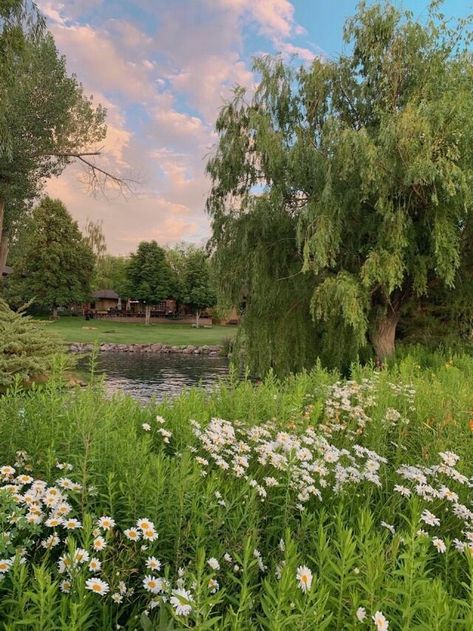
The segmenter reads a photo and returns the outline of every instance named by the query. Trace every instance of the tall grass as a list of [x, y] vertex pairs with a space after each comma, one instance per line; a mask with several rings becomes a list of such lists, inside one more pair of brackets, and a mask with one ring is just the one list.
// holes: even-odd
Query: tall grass
[[[473, 629], [473, 518], [455, 515], [458, 505], [472, 510], [473, 359], [467, 356], [431, 355], [416, 349], [379, 374], [369, 367], [353, 367], [353, 385], [319, 367], [281, 382], [270, 375], [262, 385], [231, 378], [212, 394], [195, 388], [178, 399], [145, 407], [127, 397], [106, 398], [99, 381], [82, 390], [64, 391], [60, 375], [45, 386], [24, 392], [18, 385], [0, 400], [0, 465], [14, 465], [16, 473], [4, 476], [4, 487], [15, 482], [15, 489], [0, 491], [0, 558], [9, 562], [0, 585], [0, 628], [57, 629], [174, 629], [185, 628], [248, 630], [388, 628], [376, 612], [382, 612], [391, 629]], [[81, 528], [47, 527], [48, 509], [27, 493], [33, 482], [19, 486], [18, 475], [24, 473], [60, 489], [71, 505], [70, 516], [80, 520]], [[146, 516], [160, 536], [154, 541], [131, 542], [123, 532]], [[76, 563], [72, 571], [61, 572], [58, 559], [73, 558], [78, 548], [101, 561], [101, 572], [92, 574], [87, 563]], [[397, 472], [402, 465], [426, 467], [427, 482], [420, 487]], [[104, 596], [92, 592], [85, 582], [95, 575], [110, 587]], [[160, 592], [152, 594], [142, 583], [146, 576], [165, 579]], [[460, 459], [448, 469], [438, 452], [453, 452]], [[117, 523], [109, 530], [97, 527], [97, 520], [106, 514]], [[440, 519], [440, 526], [429, 526], [422, 518], [426, 509]], [[162, 563], [159, 572], [146, 568], [146, 560], [153, 555]], [[297, 577], [298, 569], [313, 576], [308, 590]], [[56, 531], [61, 542], [55, 546], [41, 545]], [[107, 545], [103, 551], [94, 551], [94, 541], [102, 535]], [[77, 485], [76, 490], [63, 487], [65, 475]], [[310, 468], [314, 462], [327, 470], [320, 475]], [[31, 514], [38, 506], [42, 514], [34, 524]], [[409, 497], [395, 490], [395, 484], [409, 489]], [[286, 460], [278, 469], [276, 456]], [[448, 499], [445, 488], [458, 497]]]

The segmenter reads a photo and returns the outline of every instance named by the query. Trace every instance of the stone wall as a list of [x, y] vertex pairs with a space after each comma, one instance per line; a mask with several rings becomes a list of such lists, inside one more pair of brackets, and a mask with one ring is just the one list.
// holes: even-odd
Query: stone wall
[[[97, 345], [97, 349], [102, 352], [128, 352], [172, 354], [189, 354], [217, 356], [222, 354], [222, 347], [217, 345], [187, 346], [175, 346], [157, 343], [153, 344], [132, 344], [110, 343], [104, 343]], [[90, 352], [94, 349], [94, 345], [89, 343], [73, 343], [69, 345], [69, 351], [75, 353], [85, 353]]]

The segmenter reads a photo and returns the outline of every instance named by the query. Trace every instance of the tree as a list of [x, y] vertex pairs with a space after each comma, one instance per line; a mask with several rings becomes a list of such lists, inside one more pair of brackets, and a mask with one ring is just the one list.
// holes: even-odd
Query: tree
[[216, 295], [211, 283], [208, 257], [203, 249], [195, 249], [188, 252], [185, 263], [183, 302], [191, 308], [195, 314], [196, 318], [196, 327], [199, 328], [199, 319], [201, 311], [216, 304]]
[[126, 257], [107, 254], [96, 261], [94, 276], [92, 282], [92, 290], [105, 289], [113, 289], [121, 297], [130, 297], [129, 285], [128, 282], [127, 269], [129, 261]]
[[61, 344], [59, 339], [50, 332], [45, 330], [45, 324], [25, 316], [22, 310], [16, 312], [10, 309], [5, 301], [0, 298], [0, 390], [12, 385], [16, 376], [25, 381], [47, 374], [51, 369], [55, 356], [61, 354]]
[[166, 259], [165, 251], [154, 241], [149, 242], [141, 242], [138, 247], [137, 252], [131, 255], [127, 271], [130, 293], [136, 299], [145, 302], [146, 326], [150, 323], [151, 306], [161, 301], [172, 297], [176, 284], [176, 279]]
[[81, 85], [75, 76], [67, 74], [65, 58], [58, 53], [52, 36], [46, 29], [43, 20], [31, 0], [1, 0], [0, 5], [0, 270], [5, 265], [9, 240], [30, 202], [37, 197], [46, 179], [60, 174], [70, 162], [79, 161], [87, 168], [92, 186], [103, 184], [105, 179], [119, 185], [123, 181], [97, 165], [94, 157], [101, 154], [98, 145], [106, 136], [105, 111], [103, 107], [94, 105], [92, 99], [85, 96]]
[[[271, 349], [275, 346], [274, 334], [280, 334], [280, 344], [289, 352], [288, 338], [312, 342], [319, 356], [331, 347], [343, 355], [349, 344], [354, 354], [370, 342], [380, 362], [394, 351], [397, 322], [406, 306], [428, 295], [439, 284], [453, 288], [464, 266], [465, 252], [472, 235], [473, 147], [473, 69], [469, 47], [471, 40], [470, 19], [451, 26], [432, 4], [426, 24], [418, 23], [410, 12], [402, 13], [389, 4], [368, 6], [362, 1], [354, 18], [346, 23], [345, 38], [350, 52], [334, 61], [315, 59], [311, 66], [295, 70], [278, 59], [262, 58], [255, 63], [262, 80], [250, 101], [239, 87], [233, 100], [223, 108], [217, 120], [218, 146], [207, 167], [213, 184], [207, 205], [212, 218], [213, 232], [212, 242], [225, 293], [247, 301], [243, 324], [250, 352], [264, 352], [256, 337], [271, 338]], [[307, 361], [309, 354], [296, 350], [299, 366]], [[302, 305], [305, 311], [293, 321], [293, 313]], [[268, 298], [272, 310], [263, 306]], [[293, 322], [300, 334], [291, 331]], [[286, 312], [286, 327], [281, 326]], [[260, 326], [254, 324], [259, 314]]]
[[31, 301], [39, 307], [50, 309], [54, 318], [57, 317], [58, 307], [88, 300], [90, 293], [90, 284], [94, 267], [94, 255], [85, 242], [76, 223], [71, 217], [60, 200], [46, 198], [33, 210], [30, 228], [25, 235], [24, 242], [17, 247], [22, 253], [16, 261], [13, 274], [9, 277], [8, 290], [15, 303]]
[[103, 229], [103, 221], [94, 221], [87, 217], [84, 230], [84, 240], [93, 253], [97, 262], [105, 257], [107, 250], [106, 241]]

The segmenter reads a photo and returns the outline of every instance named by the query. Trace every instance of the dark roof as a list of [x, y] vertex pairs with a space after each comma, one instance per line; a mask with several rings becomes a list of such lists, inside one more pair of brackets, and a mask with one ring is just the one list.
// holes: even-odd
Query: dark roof
[[113, 290], [109, 289], [100, 289], [92, 293], [92, 298], [97, 299], [113, 299], [117, 300], [119, 299], [119, 295]]
[[2, 275], [8, 275], [12, 273], [13, 272], [13, 268], [9, 266], [5, 265], [2, 272]]

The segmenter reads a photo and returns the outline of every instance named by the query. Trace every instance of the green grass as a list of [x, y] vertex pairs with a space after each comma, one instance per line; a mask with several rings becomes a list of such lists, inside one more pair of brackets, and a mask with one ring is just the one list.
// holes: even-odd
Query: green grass
[[56, 321], [49, 321], [47, 325], [67, 343], [77, 342], [90, 343], [109, 343], [140, 344], [161, 343], [179, 346], [192, 345], [218, 345], [223, 343], [224, 339], [235, 335], [237, 327], [213, 326], [209, 328], [193, 328], [190, 323], [183, 324], [174, 322], [145, 325], [140, 323], [129, 323], [116, 320], [98, 320], [86, 321], [81, 317], [63, 317]]
[[[465, 355], [451, 358], [417, 349], [381, 373], [357, 366], [353, 371], [354, 383], [338, 382], [339, 376], [317, 368], [281, 382], [270, 376], [260, 385], [231, 378], [212, 394], [195, 388], [176, 400], [146, 407], [127, 397], [105, 398], [100, 383], [67, 393], [61, 388], [60, 373], [46, 386], [25, 392], [18, 388], [0, 399], [0, 465], [9, 465], [56, 486], [65, 485], [64, 476], [81, 485], [77, 491], [63, 491], [82, 527], [76, 530], [56, 529], [62, 542], [49, 551], [43, 546], [54, 527], [27, 522], [21, 496], [32, 483], [0, 494], [0, 559], [16, 559], [0, 584], [0, 629], [90, 631], [120, 628], [141, 630], [206, 629], [237, 631], [348, 630], [376, 629], [371, 617], [379, 610], [388, 618], [389, 630], [470, 631], [473, 627], [473, 554], [456, 550], [452, 540], [465, 541], [473, 526], [453, 512], [472, 510], [473, 442], [473, 358]], [[103, 598], [85, 588], [92, 575], [84, 563], [70, 570], [71, 591], [63, 594], [59, 585], [70, 573], [61, 573], [57, 561], [62, 554], [73, 556], [78, 545], [103, 563], [99, 576], [111, 589]], [[147, 556], [156, 556], [163, 566], [153, 575], [169, 579], [171, 588], [184, 587], [192, 596], [189, 615], [179, 615], [169, 600], [145, 590], [142, 579], [154, 573], [145, 566]], [[448, 488], [458, 496], [422, 498], [415, 484], [397, 473], [402, 464], [421, 466], [433, 490]], [[159, 535], [157, 541], [132, 543], [123, 533], [142, 517], [152, 520]], [[101, 531], [108, 547], [99, 552], [92, 550], [97, 519], [107, 514], [117, 522], [112, 531]], [[311, 588], [303, 592], [295, 575], [300, 566], [308, 566], [313, 576]], [[458, 454], [458, 463], [440, 470], [426, 469], [441, 463], [440, 451]], [[426, 508], [441, 520], [439, 526], [429, 526], [419, 518]], [[352, 480], [337, 488], [339, 472], [350, 472]], [[128, 590], [119, 604], [110, 597], [119, 593], [121, 580]], [[309, 484], [320, 492], [301, 499], [300, 492]], [[394, 490], [396, 483], [411, 489], [409, 498]], [[435, 550], [434, 536], [445, 542], [445, 553]], [[28, 555], [22, 565], [16, 555], [25, 546]], [[366, 613], [365, 623], [359, 623], [356, 612], [362, 607]], [[58, 469], [56, 463], [71, 463], [72, 470]], [[55, 509], [43, 505], [44, 519]], [[358, 456], [357, 445], [370, 451]], [[32, 507], [43, 499], [29, 497]], [[249, 460], [240, 473], [242, 458]]]

